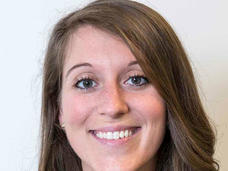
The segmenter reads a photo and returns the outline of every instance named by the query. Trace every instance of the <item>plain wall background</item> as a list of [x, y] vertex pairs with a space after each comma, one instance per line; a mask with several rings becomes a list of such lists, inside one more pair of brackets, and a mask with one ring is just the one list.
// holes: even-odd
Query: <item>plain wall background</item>
[[[0, 114], [1, 118], [0, 127], [0, 170], [9, 171], [36, 171], [38, 164], [39, 131], [41, 92], [41, 84], [42, 64], [49, 35], [53, 26], [59, 18], [73, 10], [79, 8], [90, 1], [58, 0], [43, 0], [35, 1], [25, 0], [17, 1], [9, 0], [1, 2], [0, 11]], [[227, 113], [228, 99], [228, 26], [227, 18], [228, 16], [228, 1], [224, 0], [163, 0], [140, 0], [144, 3], [150, 6], [162, 14], [173, 27], [181, 40], [193, 64], [193, 68], [197, 81], [205, 108], [217, 129], [217, 141], [215, 157], [220, 161], [221, 171], [228, 171], [228, 117]]]

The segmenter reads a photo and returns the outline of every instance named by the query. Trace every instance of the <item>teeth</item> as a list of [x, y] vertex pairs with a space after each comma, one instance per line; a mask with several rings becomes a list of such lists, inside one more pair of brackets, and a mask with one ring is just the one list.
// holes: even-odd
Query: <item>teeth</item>
[[100, 131], [99, 133], [104, 136], [103, 137], [103, 138], [107, 138], [106, 133], [103, 133], [103, 135]]
[[116, 130], [113, 134], [113, 138], [115, 139], [119, 139], [119, 132], [117, 131]]
[[125, 130], [124, 134], [126, 138], [127, 136], [128, 138], [128, 130]]
[[119, 139], [132, 136], [132, 131], [130, 130], [126, 130], [124, 131], [107, 132], [98, 132], [97, 131], [96, 136], [102, 139], [116, 140]]
[[107, 132], [107, 139], [113, 139], [113, 135], [112, 132]]
[[100, 131], [99, 136], [101, 139], [105, 137], [103, 135]]
[[131, 136], [132, 135], [132, 131], [129, 131], [128, 136]]
[[119, 133], [120, 138], [124, 138], [124, 131], [120, 131], [120, 135]]

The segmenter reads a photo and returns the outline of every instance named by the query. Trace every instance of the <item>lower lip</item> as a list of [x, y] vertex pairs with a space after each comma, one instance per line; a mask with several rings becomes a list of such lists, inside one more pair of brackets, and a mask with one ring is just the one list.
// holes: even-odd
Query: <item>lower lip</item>
[[91, 132], [90, 133], [96, 140], [102, 144], [106, 145], [113, 146], [123, 145], [127, 143], [131, 140], [135, 138], [138, 134], [140, 132], [141, 128], [137, 128], [137, 129], [134, 133], [134, 134], [129, 137], [121, 138], [114, 140], [116, 139], [109, 140], [111, 139], [106, 139], [104, 138], [102, 139], [98, 137], [94, 134]]

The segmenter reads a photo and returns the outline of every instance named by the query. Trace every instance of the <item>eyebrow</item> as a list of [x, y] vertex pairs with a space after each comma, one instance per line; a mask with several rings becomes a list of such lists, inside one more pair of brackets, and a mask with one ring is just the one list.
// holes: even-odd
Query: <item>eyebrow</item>
[[66, 78], [70, 73], [71, 71], [75, 69], [83, 66], [87, 66], [91, 67], [93, 66], [89, 63], [79, 63], [81, 64], [77, 64], [71, 67], [68, 71], [66, 75]]
[[[66, 77], [70, 74], [71, 71], [77, 68], [85, 66], [92, 67], [94, 67], [89, 63], [79, 63], [81, 64], [77, 64], [71, 67], [67, 72]], [[128, 67], [134, 65], [138, 64], [138, 61], [131, 61], [128, 65]]]
[[128, 67], [134, 65], [138, 64], [138, 61], [133, 61], [129, 63], [128, 66]]

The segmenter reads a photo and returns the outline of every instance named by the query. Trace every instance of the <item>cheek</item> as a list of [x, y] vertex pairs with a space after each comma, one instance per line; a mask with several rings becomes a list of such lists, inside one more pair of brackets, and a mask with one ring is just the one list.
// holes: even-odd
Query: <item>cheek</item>
[[65, 123], [66, 122], [71, 125], [79, 125], [83, 124], [86, 119], [89, 112], [88, 111], [90, 110], [89, 105], [90, 107], [89, 103], [86, 99], [81, 97], [77, 95], [77, 96], [72, 93], [73, 94], [67, 94], [62, 97], [62, 112]]
[[135, 106], [135, 108], [142, 116], [142, 117], [148, 121], [153, 121], [164, 120], [165, 118], [165, 105], [163, 100], [160, 96], [156, 95], [151, 95], [149, 94], [144, 96], [139, 99], [135, 100], [132, 106]]

